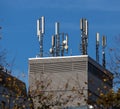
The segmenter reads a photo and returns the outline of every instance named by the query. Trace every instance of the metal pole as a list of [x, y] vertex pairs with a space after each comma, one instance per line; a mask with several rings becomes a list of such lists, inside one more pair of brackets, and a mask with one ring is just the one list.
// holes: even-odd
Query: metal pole
[[43, 35], [42, 36], [41, 34], [39, 43], [40, 45], [40, 57], [43, 57]]

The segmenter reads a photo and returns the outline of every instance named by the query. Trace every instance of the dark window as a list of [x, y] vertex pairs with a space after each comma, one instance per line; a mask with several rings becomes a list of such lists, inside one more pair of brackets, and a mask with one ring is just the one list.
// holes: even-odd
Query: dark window
[[90, 63], [88, 63], [88, 71], [98, 78], [102, 80], [104, 80], [102, 81], [106, 80], [108, 81], [105, 81], [105, 82], [111, 86], [112, 88], [112, 78], [110, 78], [110, 76], [106, 74], [104, 74], [106, 73], [100, 70], [95, 66]]
[[5, 104], [6, 104], [3, 100], [0, 104], [0, 109], [5, 109]]

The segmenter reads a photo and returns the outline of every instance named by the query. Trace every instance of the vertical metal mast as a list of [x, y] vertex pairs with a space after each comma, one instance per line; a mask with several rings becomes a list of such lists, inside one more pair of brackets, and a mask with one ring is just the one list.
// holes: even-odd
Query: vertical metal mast
[[56, 56], [60, 56], [60, 40], [59, 27], [59, 22], [56, 22], [55, 25], [55, 30], [56, 42]]
[[61, 52], [61, 56], [64, 56], [64, 33], [62, 33], [62, 39]]
[[[52, 56], [64, 56], [64, 55], [65, 50], [67, 54], [68, 52], [68, 34], [66, 33], [60, 33], [59, 30], [59, 24], [57, 21], [55, 24], [55, 35], [52, 36], [52, 48], [50, 48], [50, 54], [52, 54]], [[62, 40], [59, 39], [62, 37]]]
[[45, 32], [45, 19], [43, 15], [41, 18], [37, 20], [37, 35], [39, 40], [40, 48], [40, 57], [43, 57], [43, 36]]
[[68, 34], [66, 33], [62, 33], [62, 38], [61, 51], [61, 56], [65, 56], [64, 55], [65, 50], [67, 54], [68, 52]]
[[81, 39], [82, 43], [81, 41], [82, 45], [81, 43], [82, 49], [82, 55], [87, 55], [87, 51], [88, 41], [88, 21], [87, 20], [82, 18], [80, 21], [80, 28], [82, 33], [81, 34]]
[[96, 60], [99, 64], [99, 41], [100, 37], [98, 32], [96, 35]]
[[103, 55], [102, 63], [103, 67], [106, 67], [106, 63], [105, 54], [106, 40], [106, 37], [104, 35], [102, 38], [102, 57]]

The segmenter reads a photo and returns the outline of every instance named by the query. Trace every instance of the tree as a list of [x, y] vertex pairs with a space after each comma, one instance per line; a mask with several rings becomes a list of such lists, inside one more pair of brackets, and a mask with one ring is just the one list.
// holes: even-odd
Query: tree
[[120, 39], [120, 35], [116, 36], [118, 37], [115, 37], [114, 45], [113, 43], [111, 48], [110, 46], [109, 52], [110, 60], [108, 64], [110, 68], [110, 70], [113, 74], [114, 78], [113, 83], [113, 90], [110, 90], [107, 94], [103, 94], [99, 96], [101, 97], [97, 100], [97, 104], [100, 105], [101, 105], [106, 108], [111, 108], [109, 107], [116, 108], [114, 109], [120, 108], [120, 55], [119, 51], [120, 53], [120, 47], [119, 49], [120, 43], [119, 44]]
[[[7, 52], [4, 48], [3, 50], [0, 46], [0, 65], [3, 66], [7, 66], [6, 56]], [[1, 35], [0, 37], [0, 41], [2, 39]], [[2, 28], [3, 27], [0, 27], [0, 31]]]
[[120, 88], [116, 93], [114, 90], [110, 90], [107, 94], [103, 94], [99, 96], [101, 97], [97, 100], [97, 104], [102, 106], [106, 109], [113, 108], [118, 109], [116, 108], [120, 108]]
[[7, 53], [5, 49], [1, 49], [0, 52], [0, 65], [3, 66], [7, 66], [6, 55]]
[[21, 107], [22, 108], [27, 107], [29, 106], [28, 102], [29, 103], [27, 99], [26, 87], [24, 83], [16, 78], [12, 76], [1, 70], [0, 71], [0, 99], [1, 97], [0, 101], [4, 100], [4, 101], [7, 105], [5, 106], [9, 108], [9, 109], [13, 108], [13, 105], [15, 109], [17, 108], [18, 109], [17, 107]]
[[31, 86], [29, 91], [29, 95], [31, 95], [31, 97], [34, 103], [35, 103], [34, 105], [35, 107], [33, 108], [38, 109], [53, 109], [53, 108], [57, 109], [61, 109], [61, 107], [66, 108], [71, 105], [70, 103], [74, 101], [77, 97], [78, 99], [77, 98], [77, 103], [76, 107], [77, 106], [81, 105], [81, 98], [83, 98], [87, 101], [84, 93], [85, 89], [81, 87], [78, 81], [77, 82], [77, 78], [75, 82], [76, 86], [72, 86], [70, 90], [70, 88], [69, 79], [65, 84], [64, 83], [62, 88], [61, 89], [58, 85], [57, 91], [56, 89], [53, 89], [52, 84], [52, 80], [47, 77], [43, 79], [43, 78], [42, 76], [42, 80], [36, 80], [33, 86]]
[[115, 38], [114, 44], [116, 44], [111, 46], [113, 47], [110, 47], [109, 51], [110, 59], [109, 64], [108, 64], [112, 73], [114, 74], [114, 78], [113, 85], [115, 90], [119, 89], [120, 87], [120, 52], [119, 54], [120, 50], [120, 47], [119, 49], [120, 43], [119, 44], [120, 39], [120, 35], [119, 35], [116, 37]]

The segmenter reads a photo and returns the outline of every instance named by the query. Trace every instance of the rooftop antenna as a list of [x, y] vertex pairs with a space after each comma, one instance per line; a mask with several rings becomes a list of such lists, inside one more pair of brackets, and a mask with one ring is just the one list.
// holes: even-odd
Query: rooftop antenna
[[64, 33], [62, 33], [62, 39], [61, 52], [61, 56], [64, 56], [64, 44], [66, 43], [64, 39]]
[[81, 35], [81, 44], [82, 42], [81, 46], [82, 50], [81, 48], [82, 54], [83, 55], [87, 55], [87, 51], [88, 41], [88, 22], [85, 18], [81, 18], [83, 19], [80, 19], [80, 23]]
[[102, 63], [103, 67], [106, 67], [106, 63], [105, 54], [106, 42], [106, 37], [104, 35], [102, 38], [102, 57], [103, 55]]
[[[64, 56], [64, 52], [65, 50], [68, 54], [68, 34], [66, 33], [60, 33], [59, 30], [59, 24], [57, 21], [55, 24], [55, 35], [52, 36], [52, 47], [50, 49], [50, 54], [52, 54], [52, 56]], [[60, 38], [62, 37], [62, 43], [60, 39]]]
[[55, 25], [55, 31], [56, 43], [56, 56], [60, 56], [60, 40], [59, 27], [59, 22], [56, 22]]
[[62, 43], [61, 56], [64, 56], [64, 51], [65, 49], [68, 54], [68, 34], [63, 33], [62, 36]]
[[68, 34], [66, 34], [66, 38], [65, 42], [66, 40], [65, 45], [65, 49], [68, 54]]
[[72, 57], [72, 49], [70, 49], [70, 54]]
[[50, 48], [50, 52], [54, 58], [55, 54], [55, 35], [52, 35], [52, 48]]
[[99, 64], [99, 43], [100, 37], [99, 33], [96, 33], [96, 60]]
[[43, 57], [43, 38], [45, 31], [45, 19], [43, 15], [41, 18], [37, 20], [37, 35], [39, 40], [40, 48], [40, 57]]

